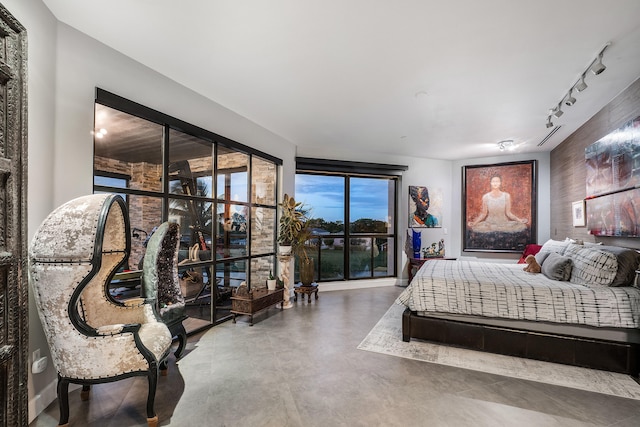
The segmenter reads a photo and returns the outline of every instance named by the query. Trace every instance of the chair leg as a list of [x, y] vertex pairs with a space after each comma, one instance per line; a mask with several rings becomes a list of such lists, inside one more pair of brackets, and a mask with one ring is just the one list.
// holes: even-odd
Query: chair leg
[[186, 335], [186, 331], [181, 321], [175, 328], [177, 337], [179, 342], [178, 346], [174, 354], [177, 360], [180, 358], [185, 347], [187, 338]]
[[68, 390], [69, 384], [68, 380], [62, 378], [58, 376], [57, 392], [58, 398], [60, 417], [59, 422], [59, 426], [67, 426], [69, 419], [69, 413]]
[[91, 386], [89, 385], [83, 385], [82, 387], [81, 396], [81, 400], [84, 401], [88, 401], [90, 398], [90, 394]]
[[158, 379], [158, 366], [153, 362], [150, 367], [147, 375], [148, 379], [148, 394], [146, 410], [147, 412], [147, 420], [149, 427], [155, 427], [158, 423], [158, 419], [155, 412], [154, 407], [155, 396]]

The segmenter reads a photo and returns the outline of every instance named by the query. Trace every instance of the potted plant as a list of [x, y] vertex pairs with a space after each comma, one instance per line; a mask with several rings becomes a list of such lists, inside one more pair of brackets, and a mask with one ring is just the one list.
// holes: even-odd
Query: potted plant
[[272, 273], [272, 271], [270, 268], [269, 275], [267, 281], [267, 286], [268, 290], [275, 290], [276, 288], [276, 280]]
[[306, 222], [306, 217], [305, 212], [302, 208], [302, 203], [295, 201], [294, 197], [290, 197], [288, 194], [284, 194], [283, 201], [278, 205], [281, 209], [281, 214], [279, 222], [279, 227], [277, 240], [279, 245], [279, 253], [282, 255], [289, 255], [295, 242], [297, 242], [298, 237]]
[[294, 252], [298, 257], [300, 272], [300, 280], [303, 286], [309, 286], [313, 283], [315, 270], [313, 258], [309, 258], [306, 248], [306, 242], [310, 240], [311, 236], [311, 231], [308, 225], [308, 222], [305, 222], [300, 233], [299, 232], [298, 237], [293, 246]]

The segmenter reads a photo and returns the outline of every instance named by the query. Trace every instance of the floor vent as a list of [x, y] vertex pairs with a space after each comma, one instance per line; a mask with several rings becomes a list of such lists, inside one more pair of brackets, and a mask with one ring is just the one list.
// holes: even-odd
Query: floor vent
[[548, 133], [537, 145], [539, 147], [546, 143], [562, 126], [560, 125], [561, 126], [557, 126]]

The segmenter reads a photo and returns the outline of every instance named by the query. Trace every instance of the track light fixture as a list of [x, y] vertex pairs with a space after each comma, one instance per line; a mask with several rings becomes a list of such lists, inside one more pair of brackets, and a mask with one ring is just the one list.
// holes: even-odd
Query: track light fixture
[[554, 126], [554, 125], [551, 120], [551, 115], [549, 115], [548, 118], [546, 125], [546, 128], [550, 128]]
[[564, 113], [561, 108], [561, 106], [562, 102], [560, 102], [557, 107], [553, 109], [553, 116], [557, 117], [555, 118], [560, 118]]
[[574, 87], [578, 92], [582, 92], [583, 91], [588, 87], [585, 81], [585, 74], [582, 74], [581, 78], [580, 79], [576, 84]]
[[592, 71], [594, 75], [598, 75], [602, 73], [606, 68], [602, 62], [603, 53], [601, 52], [598, 57], [597, 62], [592, 65], [591, 70]]
[[572, 95], [573, 89], [574, 88], [570, 89], [566, 98], [565, 99], [565, 104], [568, 106], [573, 106], [577, 100]]
[[546, 125], [547, 129], [555, 125], [551, 121], [552, 116], [559, 118], [564, 113], [561, 108], [563, 102], [568, 106], [573, 106], [577, 101], [575, 97], [573, 97], [573, 91], [582, 92], [588, 87], [585, 81], [585, 76], [590, 69], [594, 75], [599, 75], [607, 68], [603, 63], [603, 55], [605, 51], [611, 44], [609, 41], [602, 49], [597, 56], [589, 65], [574, 84], [569, 89], [566, 96], [561, 99], [557, 106], [549, 110], [548, 119]]

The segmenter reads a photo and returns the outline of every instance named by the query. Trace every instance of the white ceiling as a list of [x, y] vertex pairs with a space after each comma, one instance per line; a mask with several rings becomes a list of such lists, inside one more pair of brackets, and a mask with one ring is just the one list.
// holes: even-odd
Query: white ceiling
[[[299, 156], [312, 147], [408, 155], [439, 159], [457, 159], [498, 155], [497, 141], [514, 139], [517, 152], [550, 151], [640, 76], [640, 1], [636, 0], [304, 0], [135, 0], [43, 0], [58, 19], [300, 146]], [[607, 70], [599, 76], [588, 73], [586, 91], [574, 95], [578, 102], [553, 122], [562, 128], [541, 148], [536, 145], [552, 130], [545, 127], [549, 109], [556, 106], [608, 41], [612, 43], [603, 56]]]

